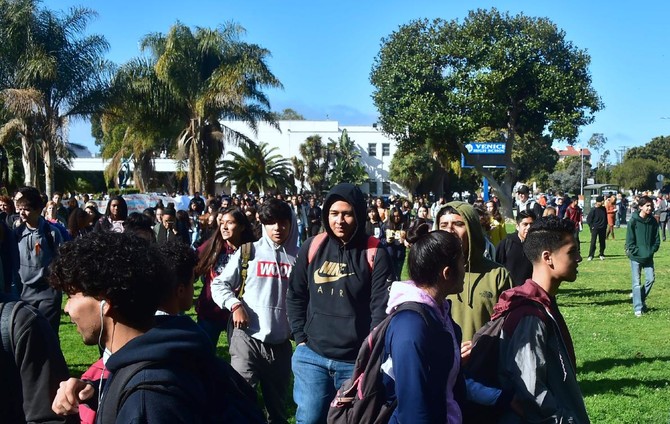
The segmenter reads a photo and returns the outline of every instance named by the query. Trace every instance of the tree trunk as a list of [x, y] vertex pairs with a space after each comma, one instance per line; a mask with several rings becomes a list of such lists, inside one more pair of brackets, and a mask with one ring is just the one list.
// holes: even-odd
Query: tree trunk
[[133, 180], [135, 188], [136, 188], [141, 192], [147, 192], [149, 179], [151, 174], [151, 156], [153, 152], [149, 151], [150, 152], [145, 152], [140, 156], [135, 158], [134, 161]]
[[215, 184], [216, 163], [221, 158], [209, 157], [206, 164], [205, 187], [204, 189], [207, 194], [215, 194], [216, 189]]
[[195, 186], [195, 159], [194, 161], [195, 154], [193, 140], [192, 140], [189, 146], [188, 163], [188, 173], [187, 177], [188, 183], [188, 190], [191, 195], [196, 191]]
[[53, 184], [55, 172], [54, 168], [55, 158], [55, 154], [53, 146], [51, 143], [45, 143], [43, 150], [43, 155], [45, 171], [45, 191], [48, 198], [52, 198], [53, 188]]
[[24, 186], [35, 186], [36, 184], [35, 154], [34, 146], [26, 135], [21, 135], [22, 151], [22, 161], [24, 172], [24, 180], [23, 182]]

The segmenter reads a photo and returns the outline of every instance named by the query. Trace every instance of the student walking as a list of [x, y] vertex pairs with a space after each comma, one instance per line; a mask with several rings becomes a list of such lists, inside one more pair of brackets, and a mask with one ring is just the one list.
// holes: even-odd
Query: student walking
[[[641, 196], [639, 202], [639, 212], [633, 213], [627, 227], [625, 250], [631, 262], [633, 306], [635, 315], [639, 317], [647, 310], [646, 301], [655, 280], [653, 255], [660, 248], [659, 224], [652, 215], [653, 207], [653, 201], [647, 196]], [[645, 285], [641, 286], [640, 277], [643, 271], [645, 276]]]

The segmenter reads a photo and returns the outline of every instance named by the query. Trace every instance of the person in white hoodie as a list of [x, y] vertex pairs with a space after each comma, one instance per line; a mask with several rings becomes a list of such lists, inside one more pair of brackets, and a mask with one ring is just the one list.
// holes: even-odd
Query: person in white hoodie
[[231, 337], [229, 349], [232, 367], [255, 388], [260, 383], [269, 423], [287, 423], [286, 402], [289, 392], [292, 348], [289, 338], [291, 334], [286, 309], [286, 297], [289, 278], [298, 250], [297, 244], [298, 230], [295, 216], [287, 202], [272, 198], [261, 205], [259, 209], [260, 220], [263, 225], [262, 238], [252, 244], [248, 264], [246, 280], [242, 281], [243, 248], [238, 249], [219, 276], [212, 281], [211, 287], [213, 300], [218, 306], [231, 310], [234, 327]]

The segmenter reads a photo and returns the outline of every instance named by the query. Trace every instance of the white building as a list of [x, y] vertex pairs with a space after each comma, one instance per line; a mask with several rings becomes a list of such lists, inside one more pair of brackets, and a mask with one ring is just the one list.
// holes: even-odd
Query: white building
[[[345, 129], [359, 151], [361, 161], [370, 177], [370, 181], [361, 187], [364, 192], [381, 196], [398, 195], [407, 196], [407, 190], [389, 179], [390, 162], [397, 148], [395, 140], [386, 136], [374, 126], [353, 126], [341, 125], [336, 121], [314, 121], [301, 120], [297, 121], [278, 121], [278, 129], [266, 123], [259, 123], [256, 134], [244, 121], [227, 121], [223, 124], [245, 135], [255, 142], [266, 142], [270, 148], [277, 147], [277, 153], [288, 159], [294, 156], [301, 158], [299, 147], [309, 137], [315, 135], [320, 136], [325, 144], [331, 139], [337, 141]], [[106, 165], [106, 161], [98, 157], [79, 157], [73, 160], [72, 171], [102, 171]], [[174, 172], [177, 168], [177, 162], [170, 159], [157, 159], [155, 164], [157, 172]], [[235, 151], [240, 152], [240, 148], [228, 146], [226, 152]]]
[[[343, 130], [347, 131], [349, 137], [354, 143], [359, 151], [361, 161], [371, 181], [361, 187], [364, 192], [379, 196], [400, 195], [406, 196], [407, 192], [404, 188], [389, 180], [389, 170], [391, 159], [396, 150], [396, 141], [386, 136], [374, 126], [353, 126], [341, 125], [336, 121], [317, 121], [297, 120], [293, 121], [278, 121], [279, 130], [266, 123], [260, 123], [256, 135], [243, 121], [225, 121], [226, 126], [245, 135], [257, 143], [266, 142], [270, 148], [277, 147], [277, 153], [288, 159], [294, 156], [301, 158], [299, 147], [309, 136], [319, 135], [325, 145], [330, 140], [337, 141], [341, 135]], [[235, 151], [239, 152], [239, 148], [229, 147], [227, 151]]]

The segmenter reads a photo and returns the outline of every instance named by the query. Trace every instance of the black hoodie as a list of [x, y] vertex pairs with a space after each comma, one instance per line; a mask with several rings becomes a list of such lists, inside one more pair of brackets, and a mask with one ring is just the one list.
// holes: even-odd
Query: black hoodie
[[[287, 309], [292, 333], [297, 343], [306, 342], [309, 347], [320, 355], [330, 359], [351, 362], [355, 360], [361, 344], [372, 328], [384, 319], [389, 287], [393, 279], [393, 268], [387, 253], [383, 248], [377, 249], [372, 270], [368, 264], [366, 250], [368, 237], [365, 232], [366, 204], [360, 188], [344, 182], [333, 188], [327, 196], [322, 209], [323, 223], [328, 236], [309, 263], [307, 259], [311, 239], [302, 245], [290, 278], [287, 300]], [[331, 205], [339, 200], [348, 202], [354, 209], [356, 227], [350, 240], [345, 243], [335, 236], [330, 228], [328, 216]]]
[[[98, 408], [97, 422], [101, 422], [105, 414], [104, 409], [116, 406], [105, 404], [105, 397], [116, 372], [123, 368], [141, 361], [151, 361], [161, 365], [138, 372], [129, 382], [127, 387], [139, 387], [127, 397], [116, 418], [116, 423], [145, 422], [201, 422], [206, 409], [207, 393], [203, 381], [195, 376], [187, 367], [200, 367], [211, 372], [216, 360], [209, 341], [205, 335], [189, 317], [170, 317], [144, 334], [133, 339], [109, 357], [105, 367], [112, 373], [110, 379], [103, 390], [102, 404]], [[165, 389], [161, 391], [138, 388], [153, 382], [159, 382]]]

